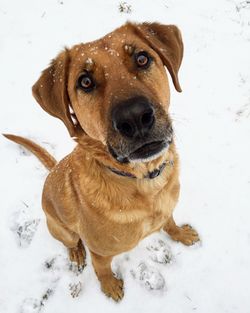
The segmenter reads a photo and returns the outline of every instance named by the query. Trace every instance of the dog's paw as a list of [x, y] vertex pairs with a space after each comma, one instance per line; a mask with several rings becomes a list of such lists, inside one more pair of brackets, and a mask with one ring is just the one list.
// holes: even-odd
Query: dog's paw
[[104, 292], [106, 296], [110, 297], [117, 302], [119, 301], [123, 298], [124, 294], [123, 287], [123, 280], [115, 278], [114, 276], [110, 275], [100, 278], [101, 288], [103, 292]]
[[148, 290], [160, 290], [164, 289], [165, 285], [165, 279], [157, 269], [151, 266], [149, 266], [143, 262], [141, 262], [138, 267], [134, 270], [131, 271], [132, 276], [142, 285]]
[[198, 233], [189, 225], [187, 225], [187, 224], [177, 228], [179, 229], [173, 234], [171, 234], [171, 238], [176, 241], [178, 241], [188, 246], [192, 245], [197, 242], [200, 241]]
[[71, 270], [75, 272], [77, 271], [81, 273], [85, 267], [86, 265], [86, 252], [84, 247], [81, 241], [79, 241], [78, 246], [74, 248], [68, 248], [69, 258], [71, 262], [70, 267]]
[[150, 244], [146, 247], [149, 252], [150, 250], [150, 256], [149, 256], [151, 260], [157, 263], [166, 264], [171, 262], [172, 260], [172, 254], [170, 248], [163, 240], [159, 239], [157, 240], [155, 240]]

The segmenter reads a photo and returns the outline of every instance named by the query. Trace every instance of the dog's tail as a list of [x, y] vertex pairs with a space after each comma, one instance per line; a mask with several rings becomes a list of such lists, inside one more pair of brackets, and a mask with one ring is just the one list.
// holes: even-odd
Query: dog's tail
[[23, 146], [34, 154], [43, 164], [48, 170], [51, 170], [57, 163], [53, 156], [52, 156], [43, 148], [37, 144], [30, 140], [22, 137], [10, 134], [3, 134], [6, 138], [14, 142]]

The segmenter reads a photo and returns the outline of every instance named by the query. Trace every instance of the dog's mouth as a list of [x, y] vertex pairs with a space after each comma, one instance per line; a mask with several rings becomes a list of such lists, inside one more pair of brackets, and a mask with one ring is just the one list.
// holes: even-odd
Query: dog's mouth
[[134, 162], [146, 162], [155, 159], [165, 152], [169, 146], [171, 144], [172, 140], [161, 140], [159, 141], [154, 141], [146, 143], [142, 145], [138, 148], [134, 150], [127, 155], [126, 156], [122, 155], [117, 155], [114, 149], [109, 145], [108, 144], [109, 151], [114, 158], [121, 163], [127, 163], [131, 161]]
[[161, 152], [167, 148], [169, 144], [168, 143], [166, 140], [162, 140], [160, 141], [156, 141], [147, 143], [136, 149], [136, 150], [129, 154], [128, 159], [132, 161], [143, 161], [156, 158]]

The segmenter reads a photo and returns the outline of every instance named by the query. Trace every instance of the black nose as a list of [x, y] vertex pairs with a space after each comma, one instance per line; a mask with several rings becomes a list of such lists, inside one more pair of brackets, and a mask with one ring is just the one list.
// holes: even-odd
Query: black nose
[[112, 120], [113, 126], [116, 130], [120, 132], [120, 134], [126, 137], [132, 138], [139, 137], [145, 137], [153, 126], [155, 120], [154, 115], [154, 110], [151, 104], [146, 98], [142, 97], [133, 97], [114, 106], [112, 113]]

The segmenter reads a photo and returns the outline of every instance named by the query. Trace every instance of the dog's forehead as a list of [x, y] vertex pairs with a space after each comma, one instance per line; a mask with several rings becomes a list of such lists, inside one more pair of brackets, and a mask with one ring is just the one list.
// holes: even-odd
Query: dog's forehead
[[134, 45], [139, 42], [142, 44], [143, 42], [134, 32], [132, 27], [130, 25], [126, 25], [121, 27], [99, 39], [91, 42], [79, 44], [73, 47], [70, 51], [72, 62], [79, 65], [83, 63], [91, 64], [96, 62], [99, 63], [114, 62], [120, 58], [121, 58], [124, 51], [126, 45]]

